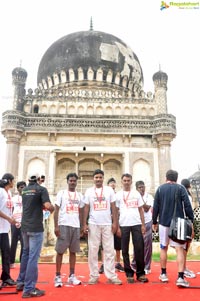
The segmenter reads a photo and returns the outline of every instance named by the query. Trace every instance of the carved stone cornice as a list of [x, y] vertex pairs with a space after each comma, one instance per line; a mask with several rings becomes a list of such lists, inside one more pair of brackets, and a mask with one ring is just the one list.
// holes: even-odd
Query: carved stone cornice
[[152, 116], [125, 116], [111, 115], [107, 116], [95, 115], [78, 115], [56, 114], [52, 115], [48, 114], [28, 114], [17, 111], [7, 111], [3, 113], [2, 128], [2, 133], [7, 130], [12, 129], [27, 132], [51, 132], [64, 133], [68, 132], [81, 133], [116, 133], [136, 135], [156, 135], [165, 133], [172, 134], [175, 138], [176, 134], [176, 120], [174, 116], [169, 114], [165, 114]]

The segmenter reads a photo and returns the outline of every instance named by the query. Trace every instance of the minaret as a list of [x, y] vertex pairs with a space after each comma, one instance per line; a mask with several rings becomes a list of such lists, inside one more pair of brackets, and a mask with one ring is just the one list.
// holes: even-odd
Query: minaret
[[[160, 162], [159, 169], [159, 175], [160, 183], [164, 183], [166, 175], [166, 171], [171, 168], [171, 142], [173, 139], [175, 135], [167, 131], [163, 130], [164, 131], [155, 135], [158, 145], [158, 161]], [[168, 78], [167, 74], [160, 70], [154, 74], [153, 77], [155, 96], [155, 100], [157, 104], [157, 115], [168, 114], [167, 103], [167, 84]]]
[[13, 109], [16, 110], [23, 111], [23, 107], [24, 103], [23, 97], [25, 96], [25, 88], [27, 76], [28, 75], [26, 70], [20, 67], [16, 67], [12, 72], [12, 81], [14, 89], [14, 94]]
[[[18, 155], [19, 157], [19, 152], [20, 140], [23, 134], [23, 130], [19, 128], [18, 128], [17, 124], [13, 124], [11, 128], [5, 128], [5, 130], [2, 130], [2, 134], [5, 136], [7, 145], [6, 152], [5, 168], [6, 172], [10, 172], [11, 173], [17, 178], [18, 174], [18, 164], [19, 160]], [[16, 67], [12, 72], [12, 81], [14, 88], [14, 93], [13, 108], [14, 110], [23, 111], [24, 101], [25, 91], [25, 87], [27, 76], [27, 71], [20, 67]]]
[[168, 78], [167, 74], [160, 70], [154, 74], [153, 77], [154, 86], [155, 96], [155, 100], [157, 104], [157, 114], [167, 114], [168, 109], [167, 108], [167, 84]]

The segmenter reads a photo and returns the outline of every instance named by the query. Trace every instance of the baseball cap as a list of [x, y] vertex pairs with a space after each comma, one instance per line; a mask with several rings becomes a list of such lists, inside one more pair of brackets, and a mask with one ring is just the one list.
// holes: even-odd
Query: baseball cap
[[30, 181], [34, 181], [38, 179], [40, 177], [38, 173], [37, 172], [33, 172], [29, 174], [28, 179]]

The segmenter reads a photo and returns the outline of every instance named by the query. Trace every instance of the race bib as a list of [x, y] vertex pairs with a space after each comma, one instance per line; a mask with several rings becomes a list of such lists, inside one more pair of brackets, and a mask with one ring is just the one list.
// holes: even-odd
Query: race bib
[[69, 214], [78, 214], [79, 212], [79, 208], [78, 204], [72, 203], [70, 203], [66, 205], [66, 213]]
[[131, 200], [127, 200], [126, 203], [127, 208], [138, 208], [138, 199], [133, 199]]
[[107, 201], [105, 200], [100, 201], [102, 202], [98, 201], [95, 201], [94, 204], [94, 210], [97, 211], [103, 210], [107, 210], [108, 206], [107, 205]]

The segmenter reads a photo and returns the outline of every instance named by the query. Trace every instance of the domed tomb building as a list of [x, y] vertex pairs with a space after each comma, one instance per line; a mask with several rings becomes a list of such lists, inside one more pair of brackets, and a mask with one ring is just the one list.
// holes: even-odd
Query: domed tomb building
[[145, 93], [143, 89], [143, 72], [137, 56], [122, 40], [110, 34], [90, 30], [70, 34], [63, 37], [51, 45], [43, 56], [38, 69], [37, 82], [37, 88], [25, 90], [27, 71], [20, 67], [15, 68], [12, 73], [14, 91], [13, 104], [13, 109], [3, 113], [2, 132], [6, 139], [7, 145], [6, 171], [11, 172], [19, 179], [27, 179], [29, 172], [36, 171], [46, 176], [46, 185], [52, 195], [62, 188], [66, 187], [66, 173], [75, 172], [79, 175], [79, 188], [83, 193], [86, 188], [92, 184], [92, 172], [99, 167], [105, 171], [105, 183], [110, 176], [115, 178], [120, 189], [121, 174], [127, 172], [133, 174], [133, 181], [144, 180], [149, 191], [153, 193], [156, 187], [165, 180], [165, 173], [171, 166], [170, 145], [176, 134], [176, 121], [174, 115], [168, 114], [167, 103], [167, 85], [168, 77], [166, 73], [159, 71], [153, 75], [154, 91]]

